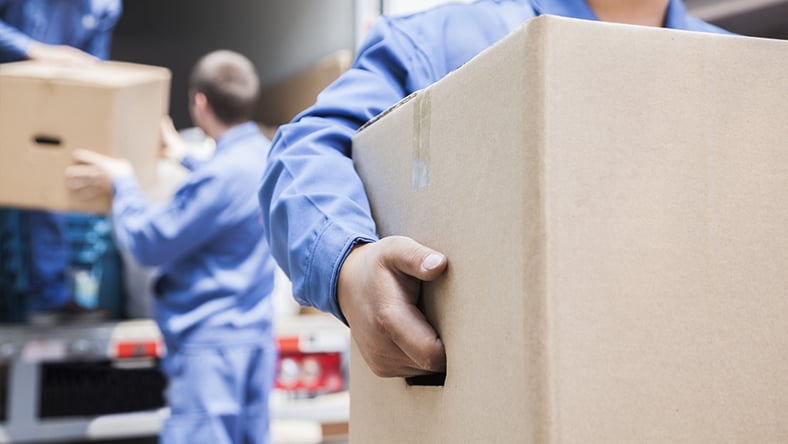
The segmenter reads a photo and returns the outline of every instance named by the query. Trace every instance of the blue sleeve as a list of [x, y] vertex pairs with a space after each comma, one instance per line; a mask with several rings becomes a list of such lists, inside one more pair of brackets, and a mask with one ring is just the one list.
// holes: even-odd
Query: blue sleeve
[[351, 138], [359, 127], [406, 96], [435, 82], [511, 31], [510, 27], [533, 15], [533, 9], [526, 3], [481, 1], [469, 4], [451, 3], [425, 12], [394, 18], [384, 17], [373, 26], [351, 69], [320, 94], [315, 104], [289, 124], [281, 127], [274, 140], [259, 193], [263, 216], [274, 258], [291, 279], [295, 298], [303, 305], [309, 305], [333, 314], [344, 321], [335, 296], [339, 270], [347, 254], [356, 243], [378, 240], [364, 188], [351, 160]]
[[196, 157], [190, 154], [188, 154], [182, 158], [180, 164], [185, 168], [190, 171], [195, 170], [201, 164], [205, 163], [205, 160]]
[[11, 26], [4, 21], [0, 20], [0, 62], [16, 60], [23, 60], [27, 58], [27, 50], [32, 40], [31, 38], [14, 27]]
[[213, 178], [207, 176], [193, 177], [178, 190], [173, 198], [164, 205], [152, 206], [148, 204], [135, 179], [131, 177], [119, 179], [114, 182], [114, 196], [112, 209], [113, 223], [116, 241], [134, 256], [140, 264], [147, 266], [158, 266], [178, 260], [198, 249], [214, 235], [221, 226], [217, 221], [222, 217], [222, 199], [215, 199], [220, 192]]
[[339, 269], [352, 246], [359, 241], [375, 241], [377, 236], [364, 188], [354, 169], [351, 157], [351, 138], [360, 126], [407, 95], [419, 80], [413, 77], [416, 71], [407, 68], [414, 57], [422, 57], [423, 67], [429, 64], [422, 52], [385, 18], [373, 27], [352, 68], [320, 94], [316, 103], [289, 124], [281, 127], [274, 140], [259, 193], [263, 216], [274, 258], [291, 279], [295, 298], [303, 305], [309, 305], [333, 314], [343, 320], [336, 298], [336, 287]]
[[109, 0], [102, 3], [102, 10], [98, 15], [98, 23], [93, 36], [84, 49], [87, 53], [91, 54], [103, 60], [109, 59], [112, 34], [114, 28], [122, 12], [122, 5], [120, 0]]

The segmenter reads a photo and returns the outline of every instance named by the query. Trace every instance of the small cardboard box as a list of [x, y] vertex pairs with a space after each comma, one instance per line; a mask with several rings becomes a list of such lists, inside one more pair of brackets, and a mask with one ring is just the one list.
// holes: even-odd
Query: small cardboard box
[[159, 141], [159, 126], [161, 118], [166, 114], [169, 100], [170, 72], [164, 68], [120, 62], [105, 62], [87, 66], [65, 66], [26, 61], [0, 65], [0, 205], [6, 206], [102, 213], [110, 209], [110, 199], [81, 200], [66, 188], [64, 172], [67, 165], [73, 164], [72, 153], [74, 149], [83, 148], [130, 160], [142, 186], [150, 186], [155, 180]]
[[679, 443], [788, 442], [788, 197], [788, 42], [546, 17], [537, 18], [434, 85], [404, 100], [358, 133], [354, 140], [354, 162], [365, 184], [380, 235], [405, 234], [448, 255], [447, 275], [423, 287], [424, 310], [445, 343], [448, 362], [444, 386], [417, 386], [372, 375], [354, 345], [351, 357], [351, 443]]

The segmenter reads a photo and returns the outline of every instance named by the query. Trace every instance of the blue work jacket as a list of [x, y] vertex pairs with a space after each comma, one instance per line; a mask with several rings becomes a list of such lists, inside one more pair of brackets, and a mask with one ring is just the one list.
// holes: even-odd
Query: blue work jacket
[[[273, 255], [292, 281], [294, 295], [299, 302], [331, 313], [344, 321], [335, 297], [339, 270], [350, 249], [358, 242], [375, 241], [377, 237], [364, 188], [351, 161], [351, 138], [361, 125], [411, 93], [429, 86], [523, 24], [526, 20], [542, 13], [597, 21], [596, 16], [584, 0], [483, 0], [468, 4], [449, 4], [424, 12], [398, 17], [384, 17], [374, 25], [350, 69], [322, 93], [315, 104], [279, 130], [274, 140], [259, 195]], [[670, 0], [664, 25], [669, 28], [708, 32], [726, 32], [687, 15], [685, 5], [679, 0]]]
[[108, 59], [112, 30], [122, 12], [121, 0], [0, 0], [0, 63], [26, 59], [27, 49], [33, 40], [48, 44], [72, 46], [102, 59]]
[[115, 180], [112, 215], [117, 243], [143, 265], [156, 268], [154, 315], [170, 351], [185, 345], [223, 345], [245, 343], [262, 343], [272, 339], [274, 266], [264, 234], [259, 207], [255, 194], [270, 143], [251, 121], [229, 129], [219, 138], [212, 158], [202, 162], [184, 162], [185, 166], [193, 168], [188, 178], [169, 202], [162, 205], [149, 205], [133, 176]]

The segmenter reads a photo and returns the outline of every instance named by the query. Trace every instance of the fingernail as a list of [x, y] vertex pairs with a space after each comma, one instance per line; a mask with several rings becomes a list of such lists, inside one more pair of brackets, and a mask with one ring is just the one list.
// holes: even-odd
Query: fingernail
[[433, 270], [439, 266], [442, 262], [444, 258], [443, 255], [435, 253], [431, 253], [425, 257], [422, 262], [422, 268], [427, 271]]

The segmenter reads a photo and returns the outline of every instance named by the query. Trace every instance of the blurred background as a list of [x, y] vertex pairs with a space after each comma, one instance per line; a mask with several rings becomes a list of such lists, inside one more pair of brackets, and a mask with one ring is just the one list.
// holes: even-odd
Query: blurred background
[[[198, 56], [216, 48], [230, 48], [246, 54], [257, 65], [264, 86], [271, 86], [315, 64], [324, 57], [341, 50], [353, 51], [372, 22], [381, 12], [396, 14], [413, 12], [447, 1], [433, 0], [420, 1], [412, 0], [235, 0], [219, 5], [213, 0], [136, 0], [124, 2], [124, 13], [117, 27], [112, 48], [112, 58], [169, 67], [173, 73], [171, 112], [178, 128], [190, 125], [185, 103], [187, 73]], [[693, 15], [736, 33], [761, 37], [788, 38], [788, 0], [687, 0], [686, 4]]]

